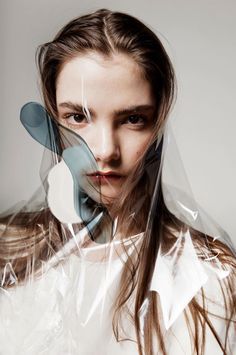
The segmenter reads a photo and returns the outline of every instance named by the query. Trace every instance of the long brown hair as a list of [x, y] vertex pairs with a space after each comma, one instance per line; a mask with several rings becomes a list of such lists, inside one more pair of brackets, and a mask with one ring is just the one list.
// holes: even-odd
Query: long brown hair
[[[56, 83], [58, 75], [64, 64], [75, 56], [93, 51], [109, 58], [112, 54], [123, 53], [132, 58], [140, 67], [144, 76], [151, 86], [153, 94], [156, 100], [156, 121], [154, 139], [166, 121], [175, 97], [176, 84], [174, 71], [167, 53], [158, 37], [144, 24], [130, 15], [105, 9], [101, 9], [73, 20], [60, 30], [53, 41], [40, 46], [37, 52], [37, 61], [41, 79], [41, 84], [45, 106], [53, 117], [57, 118], [56, 93]], [[163, 330], [159, 320], [161, 316], [158, 295], [154, 292], [150, 292], [149, 288], [159, 247], [161, 241], [167, 249], [173, 244], [176, 238], [173, 230], [178, 231], [188, 228], [184, 223], [180, 221], [166, 208], [161, 190], [159, 188], [157, 201], [151, 230], [145, 234], [141, 247], [133, 257], [128, 257], [121, 278], [120, 290], [114, 303], [113, 328], [117, 341], [122, 340], [122, 317], [129, 312], [134, 324], [138, 344], [139, 354], [155, 354], [157, 345], [161, 354], [167, 355], [166, 347]], [[222, 340], [211, 323], [205, 304], [205, 297], [202, 290], [202, 303], [193, 298], [185, 311], [186, 321], [186, 327], [191, 328], [191, 320], [194, 326], [189, 332], [193, 346], [193, 351], [199, 355], [204, 353], [206, 327], [208, 326], [225, 355], [228, 348], [227, 339]], [[35, 248], [35, 240], [31, 247], [38, 251], [37, 259], [46, 260], [66, 241], [62, 241], [61, 225], [52, 217], [55, 234], [55, 240], [47, 240], [47, 217], [43, 221], [44, 216], [50, 214], [48, 210], [40, 214], [32, 214], [31, 219], [31, 233], [38, 236], [38, 241]], [[132, 213], [134, 201], [141, 197], [143, 182], [140, 178], [139, 183], [135, 180], [132, 188], [129, 192], [125, 191], [116, 205], [116, 212], [120, 217], [120, 223], [124, 224], [128, 216]], [[235, 261], [229, 248], [207, 236], [190, 228], [193, 240], [203, 248], [207, 237], [209, 247], [219, 252], [219, 259], [226, 264], [230, 265], [235, 271]], [[233, 272], [222, 287], [222, 292], [226, 312], [224, 321], [227, 329], [230, 325], [231, 319], [235, 317], [235, 296], [233, 292]], [[136, 220], [131, 227], [144, 231], [150, 202], [148, 193], [142, 206], [136, 216]], [[22, 258], [8, 256], [8, 260], [14, 260], [19, 279], [27, 277], [23, 265], [32, 253], [29, 243], [27, 245], [29, 253]], [[142, 341], [139, 313], [145, 300], [150, 301], [145, 318], [144, 337]], [[2, 266], [6, 261], [6, 254], [4, 250], [9, 243], [6, 238], [0, 241], [0, 258]], [[22, 236], [26, 234], [26, 228], [22, 228], [22, 220], [14, 222]], [[133, 296], [135, 300], [134, 310], [132, 314], [127, 305]], [[44, 225], [44, 234], [35, 231], [34, 225]], [[22, 253], [25, 248], [25, 244], [21, 249]], [[19, 245], [19, 240], [13, 244]], [[126, 234], [132, 232], [127, 229]], [[136, 169], [140, 169], [140, 163]]]

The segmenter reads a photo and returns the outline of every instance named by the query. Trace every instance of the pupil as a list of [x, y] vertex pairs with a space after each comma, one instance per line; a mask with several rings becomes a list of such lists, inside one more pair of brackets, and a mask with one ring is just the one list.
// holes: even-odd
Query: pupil
[[77, 114], [75, 116], [74, 114], [74, 119], [76, 122], [80, 122], [82, 119], [81, 115]]
[[139, 117], [137, 116], [130, 116], [130, 122], [133, 123], [137, 123], [139, 121]]

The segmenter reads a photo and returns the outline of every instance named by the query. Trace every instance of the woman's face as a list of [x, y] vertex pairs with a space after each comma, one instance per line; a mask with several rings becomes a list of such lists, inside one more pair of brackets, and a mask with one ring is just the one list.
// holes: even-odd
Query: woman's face
[[139, 67], [134, 60], [123, 54], [116, 54], [108, 59], [99, 54], [92, 52], [92, 53], [76, 57], [65, 64], [59, 74], [56, 85], [56, 96], [59, 122], [79, 134], [86, 142], [93, 154], [97, 164], [97, 171], [88, 177], [95, 182], [100, 182], [102, 197], [108, 204], [120, 195], [122, 187], [128, 176], [132, 173], [137, 161], [147, 148], [153, 133], [155, 118], [155, 101], [152, 95], [149, 82], [143, 78]]

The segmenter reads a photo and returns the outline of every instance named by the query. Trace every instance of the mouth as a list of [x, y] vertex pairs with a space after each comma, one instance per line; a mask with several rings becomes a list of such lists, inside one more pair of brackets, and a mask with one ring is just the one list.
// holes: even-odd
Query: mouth
[[124, 176], [116, 172], [111, 171], [105, 172], [97, 171], [90, 174], [87, 174], [87, 176], [95, 182], [102, 183], [113, 183], [120, 182]]

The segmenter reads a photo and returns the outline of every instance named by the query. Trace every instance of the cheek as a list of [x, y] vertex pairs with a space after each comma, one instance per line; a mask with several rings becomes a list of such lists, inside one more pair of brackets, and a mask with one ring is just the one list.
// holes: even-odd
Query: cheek
[[125, 143], [124, 142], [123, 149], [123, 158], [127, 165], [131, 166], [130, 167], [134, 166], [138, 159], [145, 154], [146, 149], [147, 151], [149, 140], [151, 139], [148, 137], [136, 137], [133, 139], [131, 139]]
[[142, 156], [143, 154], [144, 156], [146, 149], [147, 151], [148, 141], [143, 142], [145, 143], [139, 144], [138, 148], [137, 146], [135, 151], [136, 159], [136, 160]]

